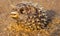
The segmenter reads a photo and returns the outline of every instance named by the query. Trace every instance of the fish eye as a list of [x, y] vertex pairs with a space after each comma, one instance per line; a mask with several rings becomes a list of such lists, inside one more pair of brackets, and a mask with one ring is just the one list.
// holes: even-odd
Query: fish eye
[[20, 9], [20, 13], [23, 14], [24, 9]]

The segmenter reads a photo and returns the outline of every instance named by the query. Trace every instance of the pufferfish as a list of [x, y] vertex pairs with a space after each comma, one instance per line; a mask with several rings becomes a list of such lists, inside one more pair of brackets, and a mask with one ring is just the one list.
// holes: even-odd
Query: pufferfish
[[13, 8], [11, 12], [11, 16], [13, 19], [20, 20], [17, 22], [19, 22], [26, 26], [30, 28], [39, 30], [40, 28], [44, 29], [46, 26], [47, 28], [47, 26], [49, 23], [51, 19], [49, 17], [48, 11], [44, 9], [41, 8], [43, 7], [38, 7], [33, 5], [30, 3], [20, 3], [16, 5], [15, 6], [11, 5]]

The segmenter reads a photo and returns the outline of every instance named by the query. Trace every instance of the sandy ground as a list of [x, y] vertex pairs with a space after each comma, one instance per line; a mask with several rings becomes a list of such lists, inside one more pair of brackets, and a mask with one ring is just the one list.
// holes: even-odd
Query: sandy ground
[[[60, 0], [0, 0], [0, 36], [60, 36], [60, 29], [59, 28], [60, 28]], [[30, 34], [29, 32], [23, 32], [23, 31], [17, 32], [17, 33], [16, 32], [9, 32], [4, 30], [6, 30], [5, 28], [7, 28], [11, 23], [15, 23], [13, 19], [9, 17], [9, 14], [11, 10], [10, 4], [16, 5], [15, 4], [16, 4], [22, 1], [27, 1], [28, 2], [30, 1], [35, 3], [38, 3], [41, 4], [43, 7], [46, 8], [46, 9], [55, 11], [56, 14], [55, 14], [56, 15], [55, 18], [53, 19], [53, 21], [52, 21], [53, 23], [49, 23], [54, 25], [51, 25], [51, 27], [50, 27], [51, 29], [48, 30], [48, 33], [47, 32], [45, 32], [45, 29], [44, 32], [38, 32], [39, 31], [31, 32]], [[24, 35], [22, 35], [22, 32]], [[8, 33], [10, 33], [9, 35]], [[12, 35], [11, 33], [13, 33]], [[53, 23], [54, 23], [54, 24]], [[21, 32], [21, 33], [20, 33]], [[39, 33], [39, 34], [38, 34]]]

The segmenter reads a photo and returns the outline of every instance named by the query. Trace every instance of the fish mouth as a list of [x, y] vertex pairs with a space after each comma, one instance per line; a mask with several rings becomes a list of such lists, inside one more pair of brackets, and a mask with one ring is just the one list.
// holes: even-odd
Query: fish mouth
[[10, 17], [14, 18], [18, 18], [19, 14], [16, 10], [15, 12], [11, 12], [10, 15]]

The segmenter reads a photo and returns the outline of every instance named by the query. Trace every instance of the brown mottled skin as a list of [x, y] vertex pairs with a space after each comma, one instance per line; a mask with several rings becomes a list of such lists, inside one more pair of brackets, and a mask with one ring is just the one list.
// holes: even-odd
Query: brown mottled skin
[[[51, 20], [48, 15], [47, 10], [42, 9], [38, 8], [33, 5], [29, 4], [25, 3], [27, 4], [21, 3], [20, 3], [16, 5], [16, 8], [13, 8], [12, 12], [13, 10], [13, 12], [18, 11], [16, 12], [20, 14], [19, 15], [17, 19], [20, 20], [18, 22], [22, 23], [24, 25], [29, 27], [30, 28], [37, 29], [38, 31], [41, 27], [42, 29], [46, 28], [50, 21]], [[15, 16], [14, 18], [16, 18]], [[12, 17], [13, 17], [13, 16], [12, 15]]]

